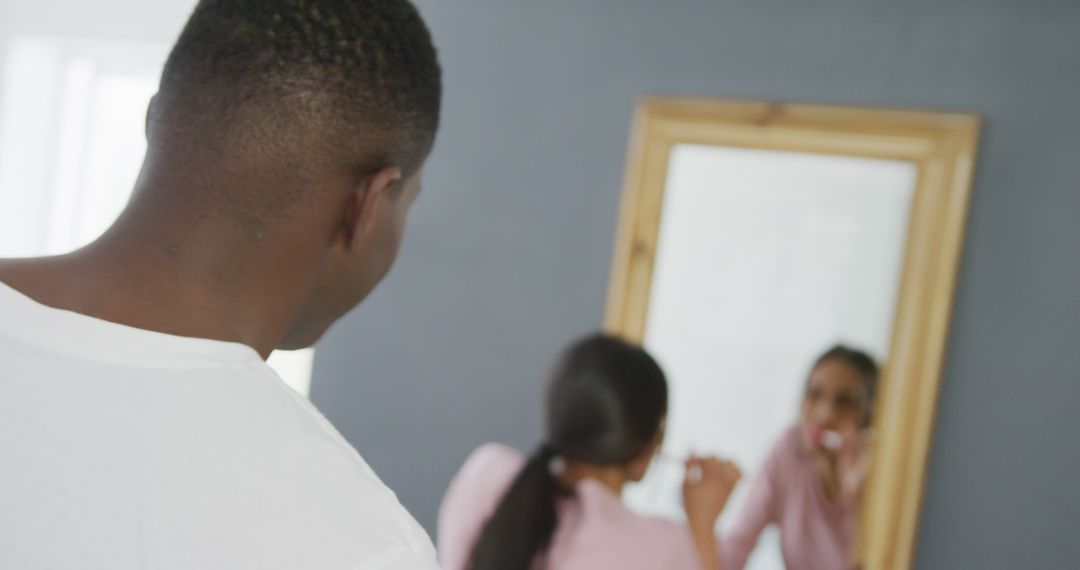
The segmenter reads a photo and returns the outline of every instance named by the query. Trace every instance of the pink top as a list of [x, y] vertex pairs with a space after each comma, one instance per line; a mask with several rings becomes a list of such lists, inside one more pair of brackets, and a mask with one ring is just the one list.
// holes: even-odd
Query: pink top
[[[548, 568], [560, 570], [591, 570], [617, 568], [622, 570], [693, 569], [699, 568], [692, 540], [686, 527], [664, 519], [639, 515], [625, 507], [619, 497], [599, 482], [584, 480], [576, 486], [575, 496], [561, 500], [558, 506], [559, 523], [547, 554]], [[444, 570], [463, 570], [485, 521], [491, 516], [503, 494], [524, 464], [525, 458], [520, 452], [500, 444], [487, 444], [474, 451], [451, 484], [439, 512], [438, 545], [440, 560]]]
[[782, 553], [787, 570], [842, 570], [856, 567], [851, 563], [857, 522], [857, 503], [841, 504], [830, 501], [824, 494], [814, 457], [803, 447], [799, 427], [794, 427], [780, 438], [752, 483], [747, 499], [731, 531], [724, 536], [725, 570], [739, 570], [743, 568], [762, 531], [767, 524], [776, 523], [780, 528]]

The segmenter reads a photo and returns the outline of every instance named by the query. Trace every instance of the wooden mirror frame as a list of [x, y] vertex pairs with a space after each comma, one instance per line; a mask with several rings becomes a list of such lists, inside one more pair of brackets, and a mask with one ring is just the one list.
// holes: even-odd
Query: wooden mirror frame
[[643, 342], [670, 152], [674, 145], [682, 143], [898, 160], [917, 164], [918, 174], [910, 215], [889, 355], [884, 367], [875, 412], [875, 440], [873, 471], [861, 505], [858, 556], [865, 569], [911, 568], [935, 408], [951, 313], [956, 272], [961, 252], [980, 124], [975, 115], [689, 98], [647, 98], [638, 104], [633, 121], [605, 319], [605, 330], [632, 341]]

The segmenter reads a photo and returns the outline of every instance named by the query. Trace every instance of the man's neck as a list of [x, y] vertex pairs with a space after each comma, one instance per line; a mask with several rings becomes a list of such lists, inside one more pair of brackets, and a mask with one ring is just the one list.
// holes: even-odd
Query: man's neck
[[[207, 246], [194, 243], [167, 244], [115, 228], [92, 245], [71, 254], [54, 257], [0, 262], [0, 280], [42, 304], [138, 328], [175, 335], [241, 343], [252, 347], [265, 358], [278, 345], [293, 317], [292, 313], [303, 293], [304, 284], [296, 277], [303, 272], [292, 271], [274, 278], [261, 265], [268, 256], [256, 251], [229, 253], [218, 250], [209, 255], [201, 254]], [[279, 268], [288, 264], [275, 263]]]

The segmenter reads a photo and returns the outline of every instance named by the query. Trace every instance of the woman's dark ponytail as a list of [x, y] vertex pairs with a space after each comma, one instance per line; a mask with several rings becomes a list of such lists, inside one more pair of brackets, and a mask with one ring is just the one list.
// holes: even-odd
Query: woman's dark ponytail
[[557, 525], [556, 501], [564, 492], [551, 471], [551, 464], [556, 452], [549, 446], [544, 444], [533, 454], [507, 490], [493, 515], [487, 522], [473, 551], [469, 567], [472, 570], [528, 570], [532, 568], [537, 557], [547, 550]]

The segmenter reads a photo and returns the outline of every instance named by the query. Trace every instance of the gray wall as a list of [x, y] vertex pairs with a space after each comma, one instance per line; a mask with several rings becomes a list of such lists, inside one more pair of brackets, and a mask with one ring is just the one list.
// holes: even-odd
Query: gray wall
[[635, 98], [647, 92], [973, 111], [987, 119], [941, 397], [918, 553], [919, 568], [1068, 568], [1080, 558], [1080, 182], [1080, 3], [1063, 1], [857, 0], [590, 1], [422, 0], [420, 4], [441, 48], [446, 75], [445, 121], [399, 265], [375, 295], [320, 343], [312, 397], [430, 530], [446, 483], [471, 447], [493, 439], [529, 448], [538, 440], [541, 383], [553, 354], [572, 337], [600, 326], [629, 121]]

